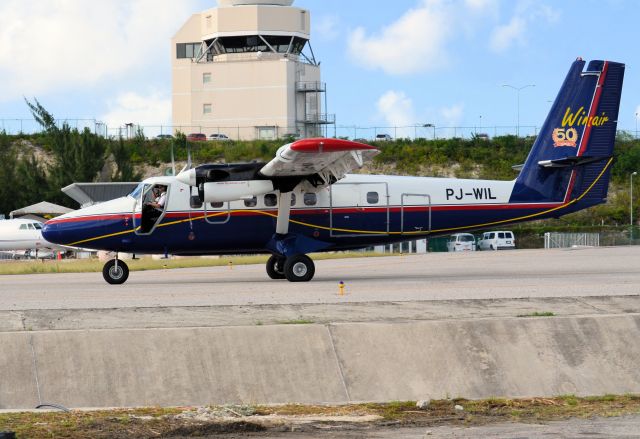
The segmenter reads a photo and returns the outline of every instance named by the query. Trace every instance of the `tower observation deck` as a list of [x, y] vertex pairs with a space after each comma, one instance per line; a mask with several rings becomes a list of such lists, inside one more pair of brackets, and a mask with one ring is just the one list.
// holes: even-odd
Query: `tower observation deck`
[[188, 133], [223, 134], [236, 139], [264, 139], [279, 138], [291, 135], [306, 137], [325, 135], [327, 126], [335, 123], [335, 116], [326, 114], [326, 85], [321, 80], [320, 68], [310, 44], [311, 22], [309, 11], [293, 6], [294, 0], [218, 0], [218, 7], [192, 15], [172, 39], [173, 95], [173, 130]]

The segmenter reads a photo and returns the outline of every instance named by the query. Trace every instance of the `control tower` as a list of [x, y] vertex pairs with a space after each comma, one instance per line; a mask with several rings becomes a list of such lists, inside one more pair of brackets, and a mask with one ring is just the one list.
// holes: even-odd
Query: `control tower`
[[293, 6], [293, 0], [218, 0], [218, 7], [192, 15], [172, 39], [173, 101], [173, 130], [185, 133], [223, 134], [233, 139], [273, 139], [289, 136], [312, 137], [326, 135], [326, 126], [335, 123], [335, 116], [326, 114], [326, 86], [321, 80], [320, 67], [313, 54], [310, 43], [310, 12]]

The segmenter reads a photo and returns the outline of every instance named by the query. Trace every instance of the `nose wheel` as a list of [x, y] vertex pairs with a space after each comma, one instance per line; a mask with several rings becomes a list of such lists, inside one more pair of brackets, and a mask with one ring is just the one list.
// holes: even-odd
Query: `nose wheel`
[[105, 264], [103, 268], [103, 276], [106, 282], [113, 285], [117, 285], [122, 284], [128, 279], [129, 273], [129, 269], [126, 263], [118, 259], [112, 259]]

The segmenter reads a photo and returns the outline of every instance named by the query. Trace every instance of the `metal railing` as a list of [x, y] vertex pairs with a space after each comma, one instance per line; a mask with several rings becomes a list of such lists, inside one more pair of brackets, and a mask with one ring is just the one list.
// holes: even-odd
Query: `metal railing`
[[[323, 136], [374, 141], [379, 134], [387, 134], [393, 139], [427, 139], [472, 138], [476, 136], [487, 138], [508, 135], [515, 135], [518, 130], [521, 137], [536, 137], [539, 132], [539, 127], [534, 125], [508, 126], [437, 126], [430, 124], [421, 124], [401, 126], [391, 126], [387, 125], [371, 126], [349, 125], [342, 124], [323, 129]], [[144, 125], [129, 123], [118, 125], [110, 125], [95, 119], [65, 118], [56, 122], [59, 127], [66, 122], [70, 127], [82, 130], [86, 128], [99, 135], [106, 137], [134, 137], [139, 128], [147, 138], [179, 132], [187, 134], [194, 132], [209, 134], [225, 134], [235, 140], [257, 138], [257, 126], [249, 126], [224, 124], [218, 125], [172, 125], [168, 124]], [[42, 132], [42, 128], [34, 119], [18, 118], [0, 118], [0, 130], [12, 135], [23, 134], [36, 134]], [[336, 114], [319, 114], [304, 116], [299, 124], [336, 124]], [[272, 126], [279, 135], [295, 133], [304, 136], [300, 126], [290, 126], [274, 124], [263, 124]], [[618, 130], [618, 134], [632, 139], [637, 138], [635, 130]]]
[[600, 247], [600, 233], [570, 233], [548, 232], [544, 234], [544, 249], [557, 248], [589, 247]]
[[314, 81], [308, 81], [304, 82], [296, 82], [296, 90], [304, 92], [326, 92], [326, 83], [322, 82]]

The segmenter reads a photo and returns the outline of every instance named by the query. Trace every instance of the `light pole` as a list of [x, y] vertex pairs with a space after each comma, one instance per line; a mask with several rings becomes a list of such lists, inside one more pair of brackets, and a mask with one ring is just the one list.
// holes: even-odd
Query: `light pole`
[[510, 88], [516, 90], [517, 94], [517, 136], [519, 137], [520, 114], [520, 91], [529, 87], [535, 87], [535, 84], [530, 84], [519, 87], [516, 87], [508, 84], [504, 84], [501, 86]]
[[635, 114], [635, 138], [638, 139], [638, 118], [639, 114], [637, 111]]
[[633, 177], [638, 174], [636, 173], [638, 172], [634, 172], [630, 174], [630, 228], [631, 226], [630, 233], [630, 240], [632, 243], [633, 239]]

